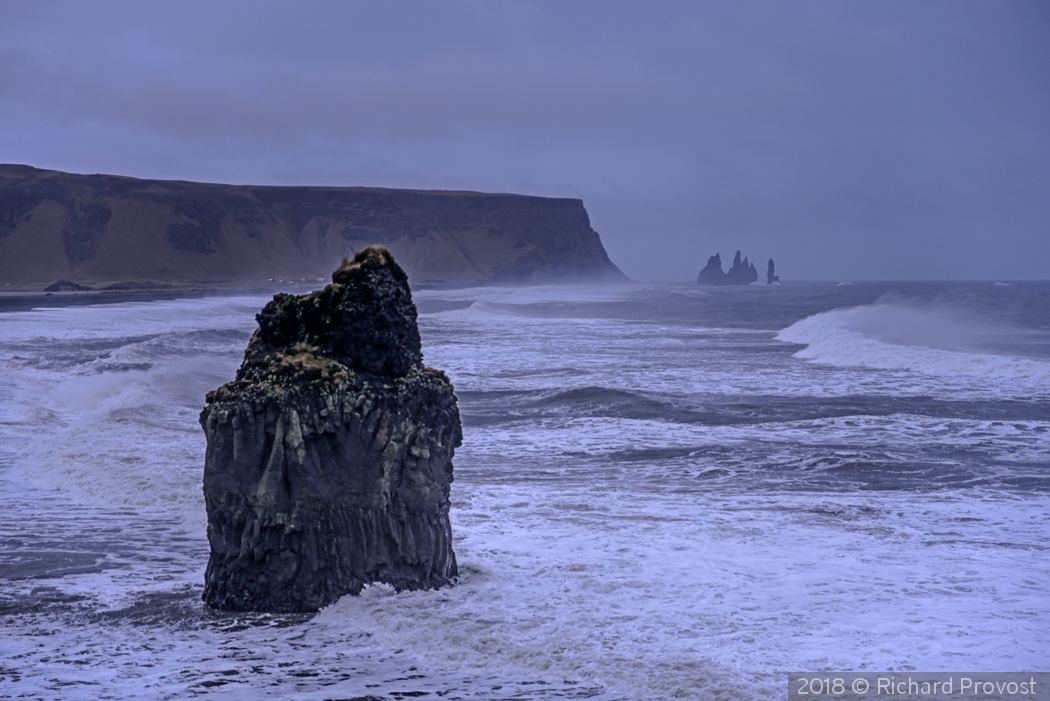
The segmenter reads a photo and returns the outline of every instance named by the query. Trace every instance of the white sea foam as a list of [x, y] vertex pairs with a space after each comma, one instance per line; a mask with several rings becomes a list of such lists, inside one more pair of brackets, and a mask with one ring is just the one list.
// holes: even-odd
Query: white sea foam
[[838, 367], [856, 367], [908, 371], [946, 378], [967, 378], [977, 381], [983, 380], [996, 390], [1024, 394], [1050, 394], [1050, 361], [980, 351], [983, 341], [990, 336], [1001, 335], [1004, 329], [976, 319], [967, 319], [957, 311], [940, 308], [924, 308], [892, 303], [879, 303], [815, 314], [784, 329], [775, 336], [781, 341], [807, 345], [795, 357]]
[[10, 476], [39, 485], [59, 489], [83, 502], [106, 507], [130, 507], [173, 512], [198, 527], [204, 523], [200, 486], [204, 440], [195, 420], [206, 392], [233, 377], [247, 336], [254, 324], [251, 314], [265, 300], [238, 298], [206, 298], [145, 304], [135, 303], [56, 309], [2, 315], [5, 345], [15, 348], [13, 366], [7, 370], [9, 398], [2, 411], [18, 458]]
[[[562, 482], [555, 491], [540, 485], [462, 489], [454, 509], [458, 556], [465, 573], [460, 585], [447, 591], [398, 594], [375, 587], [360, 598], [345, 597], [321, 616], [366, 625], [384, 645], [412, 648], [433, 668], [524, 669], [536, 675], [591, 679], [605, 684], [614, 698], [771, 698], [781, 693], [781, 672], [791, 669], [838, 669], [856, 665], [891, 670], [915, 664], [916, 654], [930, 668], [983, 667], [991, 662], [1016, 669], [1042, 663], [1036, 623], [1044, 599], [1034, 576], [1016, 580], [1007, 572], [1050, 568], [1030, 561], [1031, 552], [998, 552], [984, 544], [999, 539], [1036, 546], [1045, 528], [1036, 521], [1046, 502], [971, 499], [954, 496], [835, 496], [789, 495], [730, 499], [709, 495], [684, 496], [598, 484], [577, 490]], [[995, 601], [997, 617], [974, 616]]]
[[489, 286], [453, 289], [423, 289], [413, 291], [413, 296], [416, 301], [432, 299], [452, 300], [475, 299], [493, 303], [523, 305], [550, 302], [601, 302], [621, 299], [646, 288], [636, 284], [610, 285], [581, 285], [541, 285], [522, 287]]
[[243, 328], [250, 332], [254, 326], [254, 315], [268, 301], [268, 297], [211, 297], [152, 302], [131, 302], [93, 305], [84, 307], [38, 308], [28, 312], [0, 312], [4, 343], [31, 340], [42, 344], [50, 341], [74, 338], [79, 339], [111, 338], [120, 334], [154, 334], [191, 331], [213, 328]]
[[[914, 309], [816, 315], [780, 333], [829, 356], [842, 343], [840, 362], [805, 363], [772, 340], [773, 332], [532, 315], [529, 305], [624, 299], [630, 292], [543, 289], [426, 291], [416, 298], [481, 303], [421, 316], [426, 361], [450, 372], [469, 425], [457, 456], [451, 515], [462, 576], [458, 587], [402, 594], [374, 586], [294, 625], [223, 628], [197, 609], [207, 546], [200, 486], [204, 441], [196, 419], [205, 392], [232, 377], [262, 299], [184, 301], [2, 315], [3, 449], [16, 455], [5, 482], [5, 543], [62, 528], [55, 539], [110, 538], [98, 548], [109, 569], [44, 582], [117, 619], [103, 625], [67, 608], [53, 618], [33, 612], [0, 631], [0, 667], [20, 670], [14, 692], [33, 697], [181, 698], [210, 692], [230, 698], [274, 696], [314, 699], [423, 692], [448, 698], [569, 698], [583, 686], [608, 699], [767, 699], [783, 695], [783, 672], [791, 669], [874, 668], [1037, 669], [1047, 656], [1048, 503], [1045, 491], [988, 487], [911, 491], [775, 491], [762, 483], [800, 473], [830, 473], [871, 457], [906, 468], [919, 462], [1037, 478], [1050, 455], [1050, 422], [1037, 412], [1008, 419], [922, 413], [909, 397], [982, 398], [990, 387], [1032, 384], [1004, 371], [927, 373], [921, 363], [957, 363], [974, 358], [1002, 366], [1010, 357], [976, 352], [982, 338]], [[769, 396], [815, 406], [832, 394], [864, 397], [844, 414], [718, 424], [583, 413], [572, 401], [593, 396], [593, 403], [648, 401], [717, 408], [732, 402], [761, 415]], [[514, 420], [483, 422], [485, 393], [515, 392], [550, 398], [569, 389], [579, 393]], [[128, 605], [152, 611], [143, 594], [173, 597], [172, 623], [131, 621]], [[874, 371], [855, 359], [865, 343], [897, 365]], [[712, 474], [766, 472], [737, 489]], [[900, 336], [901, 319], [916, 320], [917, 335]], [[17, 585], [27, 597], [41, 583], [31, 579]], [[936, 323], [949, 325], [930, 342], [926, 329]]]

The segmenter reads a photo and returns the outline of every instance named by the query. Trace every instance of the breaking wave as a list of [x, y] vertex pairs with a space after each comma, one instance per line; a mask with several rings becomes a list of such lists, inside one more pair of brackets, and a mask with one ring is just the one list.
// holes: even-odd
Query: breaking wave
[[961, 377], [1023, 383], [1029, 391], [1050, 392], [1050, 361], [1024, 356], [1024, 344], [1035, 332], [995, 324], [957, 309], [943, 308], [924, 308], [898, 303], [880, 303], [834, 310], [807, 317], [780, 331], [776, 337], [780, 341], [806, 345], [794, 357], [839, 367], [856, 367], [909, 371], [941, 377]]

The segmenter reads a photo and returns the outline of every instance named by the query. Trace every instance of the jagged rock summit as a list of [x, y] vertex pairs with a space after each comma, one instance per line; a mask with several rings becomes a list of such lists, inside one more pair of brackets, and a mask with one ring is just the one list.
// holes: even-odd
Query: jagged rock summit
[[708, 259], [707, 265], [698, 274], [697, 284], [716, 285], [746, 285], [758, 280], [758, 274], [754, 264], [749, 262], [746, 257], [741, 260], [741, 252], [737, 250], [732, 268], [727, 273], [722, 271], [720, 255], [716, 254]]
[[415, 309], [405, 274], [385, 248], [372, 245], [341, 265], [326, 288], [303, 296], [279, 294], [256, 316], [259, 323], [235, 380], [210, 393], [200, 419], [207, 438], [204, 482], [210, 549], [203, 600], [222, 609], [284, 612], [313, 611], [372, 582], [385, 582], [400, 590], [437, 588], [450, 583], [457, 574], [448, 514], [453, 452], [461, 443], [461, 426], [453, 388], [444, 373], [423, 366]]

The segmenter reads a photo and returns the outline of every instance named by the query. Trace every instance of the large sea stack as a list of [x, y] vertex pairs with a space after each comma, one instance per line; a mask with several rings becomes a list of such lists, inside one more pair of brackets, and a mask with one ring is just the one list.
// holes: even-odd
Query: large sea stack
[[387, 582], [398, 590], [438, 588], [457, 575], [448, 515], [453, 451], [461, 443], [461, 425], [452, 386], [443, 372], [423, 366], [416, 314], [406, 275], [386, 249], [373, 245], [342, 264], [324, 290], [301, 296], [279, 294], [256, 316], [259, 323], [235, 380], [208, 394], [201, 420], [207, 439], [204, 485], [211, 552], [203, 600], [222, 609], [284, 612], [313, 611], [372, 582]]

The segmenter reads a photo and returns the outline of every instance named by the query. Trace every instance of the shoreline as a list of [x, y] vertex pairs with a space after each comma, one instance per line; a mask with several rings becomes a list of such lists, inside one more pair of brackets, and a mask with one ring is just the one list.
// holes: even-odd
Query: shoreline
[[[222, 296], [270, 296], [280, 293], [305, 294], [322, 288], [329, 283], [328, 279], [314, 281], [278, 282], [248, 280], [214, 285], [200, 284], [196, 285], [129, 289], [99, 289], [46, 292], [42, 288], [5, 290], [0, 287], [0, 313], [27, 311], [40, 308], [59, 308], [131, 302], [146, 302], [163, 301], [181, 298], [196, 298]], [[813, 281], [791, 281], [786, 287], [810, 285], [829, 286], [855, 285], [859, 287], [886, 285], [988, 285], [1007, 289], [1049, 284], [1046, 280], [1014, 280], [1007, 283], [991, 280], [943, 281], [860, 281], [845, 283], [828, 280]], [[410, 285], [413, 293], [434, 290], [450, 290], [480, 288], [533, 287], [585, 284], [593, 281], [579, 280], [574, 282], [558, 281], [541, 281], [512, 285], [492, 282], [468, 283], [427, 282]], [[775, 289], [777, 285], [706, 286], [687, 281], [656, 283], [626, 283], [644, 286], [654, 284], [662, 286], [694, 289], [709, 293], [716, 290]], [[622, 287], [625, 283], [599, 283], [603, 286]]]
[[0, 313], [28, 311], [44, 308], [60, 308], [132, 302], [147, 302], [164, 301], [182, 298], [197, 298], [217, 296], [250, 295], [270, 295], [276, 292], [271, 289], [249, 288], [197, 289], [165, 290], [74, 291], [56, 292], [0, 292]]
[[[145, 288], [65, 290], [48, 292], [41, 288], [4, 290], [0, 287], [0, 312], [25, 311], [47, 307], [65, 307], [120, 303], [132, 301], [146, 302], [170, 300], [180, 298], [195, 298], [219, 296], [271, 296], [279, 293], [306, 294], [321, 289], [330, 283], [330, 278], [312, 281], [304, 280], [292, 282], [269, 281], [265, 284], [250, 280], [219, 285], [172, 286]], [[413, 293], [429, 290], [450, 290], [478, 288], [537, 287], [550, 285], [571, 287], [580, 284], [595, 284], [593, 280], [559, 280], [512, 284], [504, 282], [452, 283], [435, 281], [409, 284]], [[622, 287], [633, 283], [619, 283], [597, 282], [601, 286]]]

